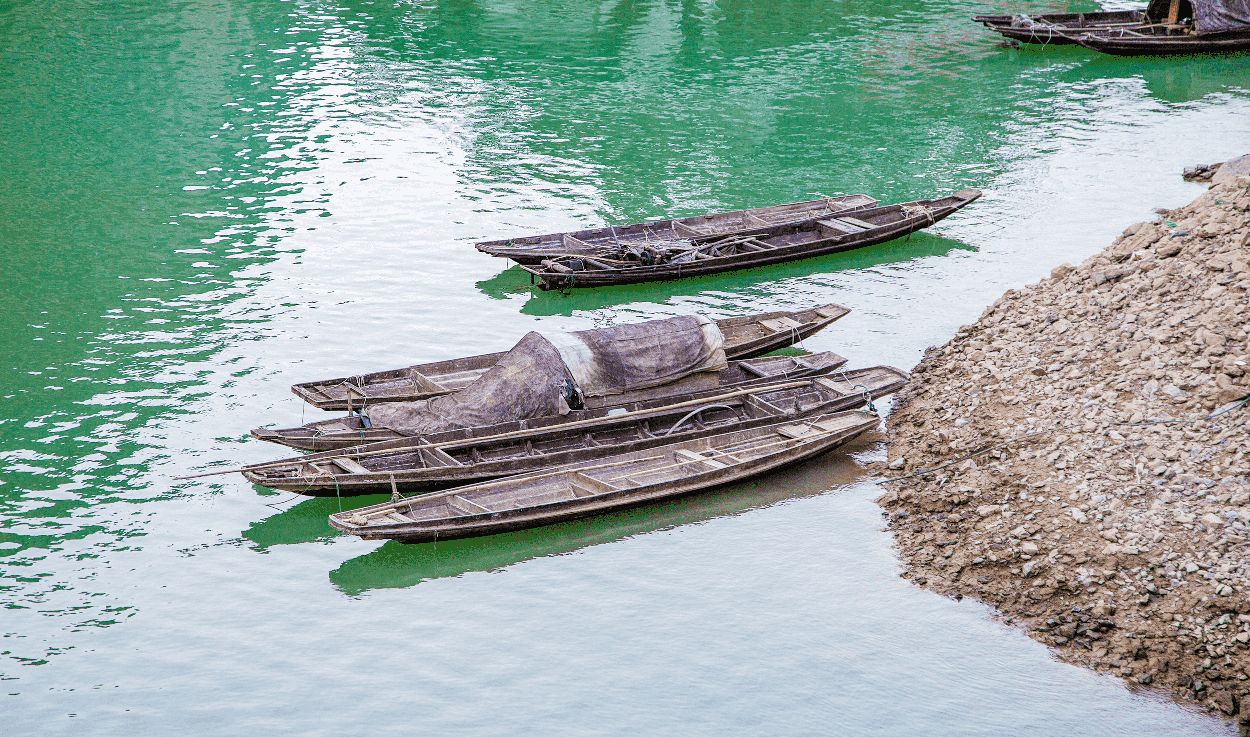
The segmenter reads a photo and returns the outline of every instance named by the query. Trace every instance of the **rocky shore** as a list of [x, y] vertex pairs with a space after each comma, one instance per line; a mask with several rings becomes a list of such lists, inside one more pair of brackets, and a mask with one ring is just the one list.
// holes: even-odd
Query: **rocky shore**
[[907, 571], [916, 583], [956, 597], [973, 596], [990, 604], [1066, 659], [1202, 705], [1236, 720], [1243, 735], [1250, 735], [1250, 407], [1250, 298], [1250, 176], [1231, 166], [1213, 175], [1211, 188], [1193, 203], [1127, 229], [1109, 248], [1076, 267], [1062, 265], [1040, 283], [1009, 292], [946, 345], [928, 351], [892, 415], [886, 491], [881, 499]]

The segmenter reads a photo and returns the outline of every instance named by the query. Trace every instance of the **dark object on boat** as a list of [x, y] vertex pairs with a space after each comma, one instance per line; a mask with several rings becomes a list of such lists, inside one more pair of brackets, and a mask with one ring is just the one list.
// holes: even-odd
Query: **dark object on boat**
[[536, 428], [522, 429], [514, 425], [404, 439], [266, 463], [243, 469], [244, 476], [253, 483], [277, 489], [317, 496], [355, 495], [368, 493], [421, 491], [536, 471], [603, 456], [605, 451], [618, 454], [716, 434], [863, 406], [866, 402], [894, 392], [906, 383], [907, 373], [888, 367], [876, 367], [834, 375], [749, 388], [676, 404]]
[[[320, 409], [350, 411], [378, 402], [409, 401], [455, 392], [474, 382], [495, 365], [506, 352], [500, 352], [417, 365], [404, 368], [298, 384], [291, 387], [294, 394]], [[724, 351], [728, 359], [750, 358], [792, 345], [821, 330], [847, 314], [850, 310], [835, 303], [804, 310], [771, 312], [724, 319], [716, 322], [724, 337]]]
[[981, 190], [967, 189], [945, 198], [917, 201], [855, 211], [854, 215], [838, 215], [802, 223], [782, 226], [754, 234], [695, 240], [685, 247], [665, 250], [629, 247], [608, 257], [569, 259], [560, 256], [544, 260], [540, 266], [522, 266], [539, 280], [542, 289], [568, 289], [675, 279], [730, 271], [801, 259], [868, 246], [898, 238], [934, 224], [979, 198]]
[[541, 526], [622, 509], [740, 482], [819, 455], [845, 444], [879, 425], [875, 414], [852, 410], [794, 420], [582, 462], [556, 470], [522, 475], [333, 514], [328, 518], [332, 527], [368, 539], [393, 539], [414, 543], [486, 535]]
[[717, 237], [757, 231], [780, 225], [797, 223], [876, 206], [877, 200], [863, 193], [745, 210], [620, 226], [482, 242], [475, 244], [478, 250], [493, 256], [507, 258], [521, 264], [538, 264], [545, 258], [560, 255], [595, 256], [618, 250], [625, 245], [657, 245], [687, 243], [693, 238]]
[[1145, 13], [1142, 9], [1105, 12], [1040, 14], [1042, 15], [977, 15], [972, 19], [1010, 39], [1025, 43], [1058, 44], [1076, 44], [1073, 36], [1090, 30], [1139, 25], [1145, 22]]
[[[566, 414], [450, 431], [464, 433], [466, 437], [503, 432], [505, 425], [519, 429], [546, 427], [682, 402], [790, 379], [828, 374], [846, 363], [846, 359], [830, 352], [799, 356], [776, 356], [732, 361], [723, 371], [690, 377], [672, 384], [651, 388], [627, 395], [617, 395], [586, 401], [583, 409], [570, 411]], [[343, 417], [282, 429], [260, 428], [251, 431], [255, 438], [299, 449], [321, 451], [412, 437], [389, 427], [366, 427], [367, 420], [357, 413]]]

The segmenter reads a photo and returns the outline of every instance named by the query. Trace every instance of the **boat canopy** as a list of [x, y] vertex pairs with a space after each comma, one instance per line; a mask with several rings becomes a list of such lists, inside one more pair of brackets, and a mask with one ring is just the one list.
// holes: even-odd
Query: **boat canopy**
[[562, 414], [581, 406], [584, 397], [603, 397], [664, 385], [701, 372], [720, 371], [727, 367], [723, 335], [715, 322], [701, 316], [682, 316], [664, 320], [547, 336], [531, 331], [479, 379], [458, 392], [422, 400], [378, 404], [363, 410], [371, 425], [389, 428], [406, 435], [418, 435]]
[[1250, 30], [1250, 0], [1151, 0], [1146, 16], [1156, 23], [1169, 17], [1172, 2], [1179, 2], [1179, 13], [1177, 18], [1192, 17], [1197, 34], [1208, 34]]

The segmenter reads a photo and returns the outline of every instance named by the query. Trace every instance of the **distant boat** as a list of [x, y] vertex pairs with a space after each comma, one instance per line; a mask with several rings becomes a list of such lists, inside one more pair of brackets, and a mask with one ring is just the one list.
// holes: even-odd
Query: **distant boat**
[[822, 415], [584, 461], [558, 469], [521, 475], [329, 515], [331, 526], [366, 539], [391, 539], [416, 543], [494, 534], [596, 515], [744, 481], [845, 445], [878, 425], [878, 416], [857, 410]]
[[976, 200], [983, 193], [976, 189], [966, 189], [947, 197], [882, 206], [773, 228], [749, 234], [712, 238], [698, 238], [675, 245], [653, 246], [628, 246], [607, 256], [566, 255], [544, 259], [540, 265], [522, 267], [540, 281], [542, 289], [567, 289], [668, 280], [718, 273], [801, 259], [864, 247], [898, 238], [934, 224]]
[[1141, 25], [1145, 19], [1145, 10], [1126, 10], [1105, 12], [1044, 14], [1038, 15], [976, 15], [971, 19], [1008, 38], [1025, 43], [1052, 44], [1075, 44], [1075, 35], [1092, 30], [1115, 27]]
[[784, 224], [794, 223], [875, 206], [878, 201], [862, 193], [766, 207], [619, 226], [611, 226], [585, 230], [480, 242], [475, 245], [478, 250], [493, 256], [506, 258], [521, 264], [536, 264], [549, 257], [570, 254], [591, 256], [629, 244], [657, 244], [751, 232]]
[[[1144, 11], [1028, 16], [975, 16], [975, 20], [1010, 38], [1031, 43], [1077, 44], [1108, 54], [1129, 56], [1240, 52], [1250, 50], [1250, 3], [1245, 0], [1153, 0]], [[1137, 17], [1120, 20], [1119, 15], [1135, 13]]]
[[517, 425], [480, 429], [471, 432], [403, 439], [260, 464], [241, 470], [250, 482], [272, 488], [315, 496], [343, 496], [372, 493], [421, 491], [553, 468], [560, 465], [627, 452], [861, 406], [869, 399], [891, 394], [906, 383], [907, 373], [888, 367], [878, 367], [802, 380], [776, 382], [696, 399], [616, 414], [599, 414], [583, 420], [526, 428]]

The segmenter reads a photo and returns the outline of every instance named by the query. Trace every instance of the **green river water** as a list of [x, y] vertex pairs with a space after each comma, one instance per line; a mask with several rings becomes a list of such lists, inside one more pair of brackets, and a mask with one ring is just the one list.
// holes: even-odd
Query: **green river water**
[[[850, 457], [831, 457], [719, 493], [538, 531], [430, 546], [368, 543], [334, 534], [324, 520], [339, 502], [273, 495], [234, 476], [175, 483], [177, 474], [273, 458], [281, 451], [247, 439], [249, 427], [316, 418], [287, 391], [292, 382], [502, 349], [530, 329], [573, 329], [697, 311], [717, 317], [836, 301], [855, 311], [804, 347], [907, 368], [1007, 290], [1100, 249], [1125, 226], [1197, 195], [1179, 170], [1250, 151], [1250, 57], [1128, 60], [1065, 47], [1004, 49], [968, 15], [1017, 5], [939, 0], [868, 5], [837, 1], [573, 0], [407, 2], [232, 0], [99, 2], [0, 3], [0, 246], [0, 735], [340, 734], [1199, 735], [1227, 733], [1227, 725], [1063, 663], [976, 603], [948, 601], [901, 580], [871, 484]], [[725, 276], [570, 295], [532, 293], [518, 272], [471, 249], [472, 240], [864, 191], [889, 201], [982, 186], [985, 198], [932, 231], [863, 251]], [[870, 442], [854, 449], [861, 460], [881, 453]]]

